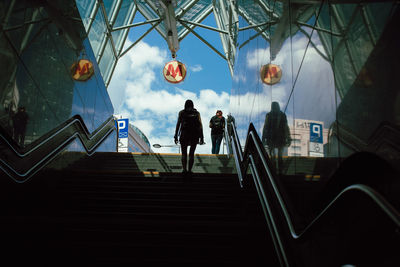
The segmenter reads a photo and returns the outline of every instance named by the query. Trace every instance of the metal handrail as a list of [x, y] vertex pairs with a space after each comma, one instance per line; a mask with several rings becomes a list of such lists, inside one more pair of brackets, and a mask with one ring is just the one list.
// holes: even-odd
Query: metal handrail
[[[229, 133], [227, 138], [231, 140], [232, 147], [235, 163], [237, 170], [240, 187], [244, 188], [243, 187], [243, 174], [241, 164], [242, 166], [241, 162], [243, 162], [243, 155], [242, 150], [238, 136], [236, 131], [236, 127], [234, 122], [232, 120], [231, 124], [232, 123], [233, 136], [229, 136]], [[237, 156], [238, 154], [239, 156], [239, 157]]]
[[[22, 161], [30, 157], [34, 157], [39, 158], [39, 160], [28, 161], [29, 166], [25, 166], [27, 170], [21, 171], [11, 165], [4, 159], [0, 158], [0, 168], [9, 176], [14, 180], [19, 183], [25, 182], [48, 163], [52, 159], [56, 156], [69, 144], [74, 140], [78, 138], [89, 156], [93, 154], [98, 146], [108, 137], [111, 132], [116, 131], [115, 124], [113, 116], [109, 117], [102, 125], [91, 134], [89, 132], [82, 118], [78, 115], [76, 115], [49, 133], [47, 137], [44, 138], [37, 143], [26, 152], [20, 152], [14, 146], [6, 137], [0, 134], [1, 140], [6, 144], [5, 148], [16, 158], [13, 159]], [[54, 140], [60, 137], [58, 144], [54, 144]], [[38, 151], [41, 150], [46, 150], [47, 147], [49, 151]]]
[[[233, 125], [233, 134], [232, 138], [237, 147], [234, 146], [234, 156], [237, 161], [237, 165], [238, 175], [243, 177], [249, 166], [250, 168], [257, 191], [263, 210], [267, 222], [271, 233], [275, 249], [277, 253], [281, 266], [290, 266], [286, 248], [285, 249], [284, 241], [281, 236], [277, 227], [276, 216], [272, 210], [269, 202], [259, 174], [260, 167], [267, 173], [267, 180], [272, 188], [272, 194], [269, 192], [277, 201], [279, 205], [279, 210], [281, 211], [286, 223], [286, 226], [289, 231], [290, 235], [293, 239], [299, 239], [309, 233], [317, 222], [329, 212], [336, 204], [341, 199], [347, 194], [356, 191], [363, 193], [370, 199], [399, 227], [400, 225], [400, 213], [379, 193], [369, 186], [362, 184], [355, 184], [347, 187], [338, 194], [301, 232], [296, 232], [293, 222], [278, 186], [270, 169], [267, 162], [269, 160], [265, 155], [259, 144], [261, 142], [257, 133], [252, 123], [250, 123], [245, 146], [244, 152], [241, 151], [235, 125]], [[263, 165], [255, 165], [254, 156], [257, 156], [261, 161]], [[249, 148], [252, 144], [256, 148], [254, 152]]]
[[[0, 133], [0, 138], [5, 142], [6, 142], [10, 149], [12, 149], [14, 153], [20, 157], [25, 157], [32, 153], [39, 148], [52, 139], [64, 130], [74, 124], [78, 123], [84, 130], [83, 134], [85, 134], [87, 139], [91, 140], [95, 137], [95, 133], [91, 137], [90, 135], [85, 124], [80, 117], [76, 117], [71, 121], [67, 122], [67, 124], [60, 129], [58, 129], [48, 137], [43, 140], [42, 140], [31, 149], [28, 151], [24, 153], [22, 153], [15, 148], [9, 141], [6, 137], [1, 134]], [[94, 133], [98, 132], [99, 132], [107, 126], [107, 122], [114, 119], [110, 118], [106, 121], [106, 123], [99, 127]], [[86, 151], [87, 151], [91, 150], [85, 145], [87, 144], [83, 143], [84, 146]]]
[[228, 129], [227, 123], [225, 123], [224, 131], [224, 135], [223, 137], [225, 141], [224, 143], [225, 143], [227, 151], [227, 156], [229, 160], [231, 152], [230, 149], [230, 143]]

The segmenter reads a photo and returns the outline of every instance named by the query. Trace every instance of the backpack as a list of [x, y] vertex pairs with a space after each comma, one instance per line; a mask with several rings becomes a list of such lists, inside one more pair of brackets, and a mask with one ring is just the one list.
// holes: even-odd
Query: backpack
[[224, 121], [224, 117], [220, 118], [218, 116], [214, 116], [212, 119], [212, 127], [215, 133], [223, 133], [224, 129], [223, 130], [224, 124], [223, 126]]
[[199, 123], [198, 114], [196, 110], [191, 110], [193, 111], [184, 111], [182, 115], [182, 130], [192, 130], [192, 131], [198, 128], [199, 127]]

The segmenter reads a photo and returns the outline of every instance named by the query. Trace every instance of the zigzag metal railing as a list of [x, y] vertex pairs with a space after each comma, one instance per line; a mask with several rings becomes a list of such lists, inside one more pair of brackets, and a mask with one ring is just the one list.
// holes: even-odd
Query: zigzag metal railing
[[367, 140], [364, 140], [354, 134], [348, 129], [337, 121], [331, 125], [329, 130], [330, 132], [328, 138], [336, 137], [340, 134], [340, 139], [341, 143], [347, 146], [355, 151], [371, 151], [373, 152], [379, 149], [383, 144], [389, 144], [391, 148], [397, 150], [395, 151], [400, 151], [400, 143], [399, 139], [400, 133], [400, 128], [393, 124], [386, 121], [377, 126], [375, 130], [370, 136]]
[[89, 155], [93, 154], [97, 148], [113, 131], [118, 131], [115, 127], [115, 121], [113, 116], [109, 117], [100, 127], [90, 134], [81, 116], [76, 115], [60, 125], [30, 145], [25, 149], [15, 149], [16, 145], [14, 141], [10, 141], [5, 135], [0, 134], [0, 148], [1, 152], [0, 159], [0, 168], [9, 176], [17, 182], [22, 183], [26, 181], [31, 177], [64, 149], [73, 141], [78, 138]]
[[241, 186], [249, 166], [254, 182], [271, 235], [279, 261], [282, 266], [290, 266], [295, 265], [291, 256], [291, 252], [288, 248], [288, 243], [294, 240], [306, 239], [308, 234], [312, 232], [316, 224], [326, 217], [337, 204], [341, 200], [357, 192], [363, 194], [384, 212], [397, 227], [400, 227], [400, 213], [378, 192], [369, 186], [361, 184], [356, 184], [346, 187], [301, 231], [296, 231], [289, 209], [280, 188], [279, 181], [275, 178], [268, 155], [263, 148], [262, 143], [252, 123], [250, 123], [246, 140], [246, 144], [243, 153], [241, 148], [235, 125], [233, 123], [233, 135], [228, 138], [231, 142], [239, 179]]

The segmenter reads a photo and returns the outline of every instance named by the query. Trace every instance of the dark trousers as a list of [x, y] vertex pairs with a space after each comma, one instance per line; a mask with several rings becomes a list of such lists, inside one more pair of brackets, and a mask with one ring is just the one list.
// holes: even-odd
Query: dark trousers
[[279, 174], [282, 174], [283, 168], [283, 156], [282, 158], [283, 151], [283, 147], [278, 147], [276, 148], [270, 148], [269, 150], [270, 158], [272, 162], [276, 172]]
[[219, 154], [220, 147], [222, 140], [223, 136], [222, 134], [220, 135], [211, 135], [212, 147], [212, 154]]
[[188, 145], [184, 144], [185, 145], [181, 144], [182, 154], [182, 158], [181, 158], [183, 170], [191, 172], [194, 162], [194, 155], [197, 144], [191, 145], [190, 144], [189, 157], [189, 165], [187, 170], [187, 149]]

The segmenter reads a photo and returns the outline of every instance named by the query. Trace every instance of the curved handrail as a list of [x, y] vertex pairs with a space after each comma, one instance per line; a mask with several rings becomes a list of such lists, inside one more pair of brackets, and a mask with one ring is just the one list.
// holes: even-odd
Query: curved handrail
[[223, 138], [224, 138], [227, 151], [227, 157], [230, 158], [231, 151], [230, 150], [230, 145], [231, 141], [229, 137], [228, 128], [228, 126], [226, 122], [225, 124], [224, 130], [224, 134]]
[[22, 183], [26, 181], [42, 168], [65, 148], [74, 140], [78, 138], [86, 151], [87, 155], [92, 155], [98, 146], [108, 137], [111, 132], [116, 131], [115, 124], [115, 118], [111, 116], [100, 126], [94, 132], [90, 134], [81, 116], [76, 115], [71, 118], [57, 127], [35, 142], [27, 147], [27, 151], [22, 150], [15, 148], [13, 141], [9, 141], [4, 135], [0, 134], [1, 153], [0, 160], [0, 168], [9, 176], [17, 182]]
[[390, 143], [391, 148], [395, 149], [400, 152], [400, 144], [399, 140], [400, 132], [400, 128], [392, 123], [385, 121], [380, 123], [372, 133], [367, 140], [365, 140], [354, 134], [346, 127], [342, 124], [337, 121], [333, 122], [329, 129], [330, 133], [327, 138], [332, 138], [332, 136], [337, 136], [340, 131], [341, 142], [355, 151], [375, 151], [384, 143]]
[[[252, 123], [250, 123], [246, 141], [246, 145], [242, 157], [239, 143], [239, 139], [234, 125], [233, 124], [234, 131], [231, 137], [235, 145], [234, 156], [238, 161], [237, 168], [242, 178], [245, 174], [249, 166], [250, 168], [267, 222], [271, 231], [272, 237], [279, 260], [282, 266], [290, 266], [285, 246], [277, 225], [277, 215], [273, 212], [260, 176], [258, 170], [261, 169], [266, 172], [267, 180], [272, 188], [272, 195], [279, 204], [279, 210], [285, 221], [285, 224], [290, 235], [295, 240], [301, 239], [314, 228], [314, 226], [334, 208], [340, 199], [342, 199], [353, 192], [360, 192], [367, 196], [377, 206], [398, 226], [400, 226], [400, 213], [379, 193], [369, 186], [361, 184], [356, 184], [346, 187], [300, 232], [296, 231], [287, 206], [272, 173], [268, 165], [269, 158], [261, 147], [261, 141]], [[254, 156], [260, 159], [262, 164], [261, 167], [254, 162]]]

